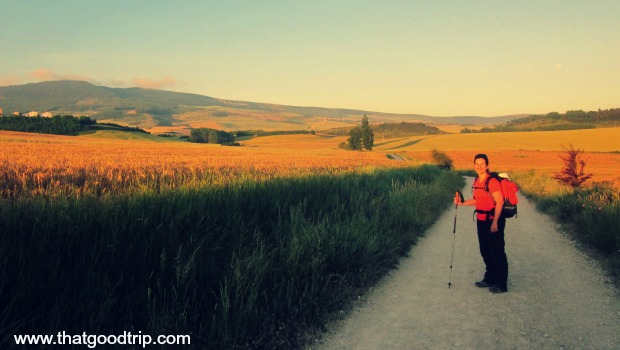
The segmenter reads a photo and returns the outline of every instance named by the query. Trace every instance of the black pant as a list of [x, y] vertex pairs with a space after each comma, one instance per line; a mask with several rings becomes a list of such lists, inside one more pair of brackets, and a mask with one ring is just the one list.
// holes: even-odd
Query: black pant
[[501, 217], [498, 221], [498, 232], [491, 232], [491, 228], [492, 220], [488, 220], [484, 221], [478, 220], [477, 225], [480, 252], [486, 266], [486, 271], [483, 280], [503, 290], [507, 290], [508, 264], [505, 248], [504, 232], [506, 219]]

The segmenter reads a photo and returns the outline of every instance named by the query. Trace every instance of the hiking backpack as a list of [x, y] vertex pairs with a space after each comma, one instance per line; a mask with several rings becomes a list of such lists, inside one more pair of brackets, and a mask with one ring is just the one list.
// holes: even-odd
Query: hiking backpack
[[[505, 218], [511, 218], [517, 215], [517, 205], [518, 201], [517, 194], [518, 188], [514, 182], [512, 182], [508, 174], [504, 173], [490, 172], [485, 181], [484, 190], [491, 195], [488, 188], [489, 182], [492, 177], [498, 180], [500, 184], [502, 192], [502, 195], [504, 199], [504, 203], [501, 216]], [[472, 185], [472, 193], [474, 189], [474, 185]], [[477, 180], [477, 177], [474, 181], [475, 184]]]

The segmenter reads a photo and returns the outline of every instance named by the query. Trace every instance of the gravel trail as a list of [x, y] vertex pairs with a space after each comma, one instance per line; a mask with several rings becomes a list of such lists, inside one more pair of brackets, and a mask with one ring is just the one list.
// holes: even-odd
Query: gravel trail
[[[561, 349], [620, 349], [620, 294], [609, 282], [597, 263], [578, 250], [573, 242], [560, 232], [550, 217], [536, 211], [532, 203], [520, 195], [518, 218], [507, 219], [506, 229], [506, 248], [509, 264], [508, 293], [494, 294], [483, 288], [476, 288], [473, 283], [482, 278], [484, 266], [479, 253], [475, 225], [472, 219], [473, 207], [460, 207], [458, 212], [452, 281], [452, 288], [448, 288], [455, 208], [447, 210], [412, 249], [409, 257], [402, 260], [397, 270], [393, 271], [365, 296], [343, 320], [331, 325], [321, 340], [308, 349]], [[469, 198], [472, 178], [468, 178], [463, 192]]]

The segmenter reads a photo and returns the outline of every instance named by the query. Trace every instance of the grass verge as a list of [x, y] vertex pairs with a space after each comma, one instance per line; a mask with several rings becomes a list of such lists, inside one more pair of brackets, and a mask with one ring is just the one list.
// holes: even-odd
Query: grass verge
[[620, 287], [620, 192], [609, 184], [599, 183], [576, 189], [561, 185], [551, 177], [532, 172], [517, 173], [515, 178], [523, 192], [536, 203], [538, 209], [554, 217], [564, 225], [571, 237], [587, 249], [596, 259], [600, 260], [617, 287]]
[[234, 348], [293, 348], [302, 346], [300, 335], [309, 327], [320, 327], [330, 314], [340, 309], [389, 270], [451, 201], [455, 189], [462, 186], [462, 178], [455, 173], [441, 171], [432, 165], [343, 175], [321, 175], [263, 181], [240, 181], [225, 186], [106, 197], [39, 197], [4, 199], [0, 201], [0, 326], [0, 347], [13, 345], [13, 334], [57, 334], [60, 330], [72, 334], [121, 334], [125, 331], [146, 334], [186, 334], [191, 336], [192, 347], [211, 349]]

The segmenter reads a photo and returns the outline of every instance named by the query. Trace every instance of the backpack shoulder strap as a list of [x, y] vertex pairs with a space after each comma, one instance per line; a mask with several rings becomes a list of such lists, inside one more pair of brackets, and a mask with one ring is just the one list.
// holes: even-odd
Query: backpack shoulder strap
[[471, 189], [473, 193], [474, 188], [475, 188], [479, 178], [480, 177], [476, 176], [473, 181], [472, 183], [472, 187]]
[[492, 178], [494, 178], [501, 182], [496, 172], [490, 172], [486, 178], [484, 187], [485, 191], [491, 194], [489, 190], [489, 183]]

